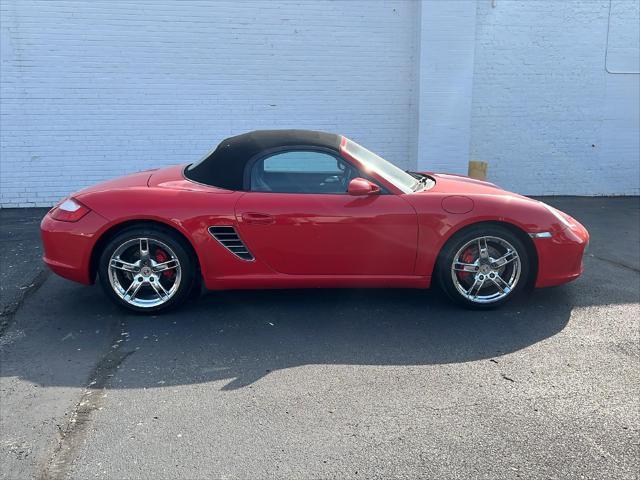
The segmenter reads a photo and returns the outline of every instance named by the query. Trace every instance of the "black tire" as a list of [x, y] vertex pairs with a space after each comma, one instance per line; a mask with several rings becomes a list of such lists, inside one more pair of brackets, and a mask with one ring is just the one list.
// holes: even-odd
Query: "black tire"
[[[101, 285], [106, 294], [114, 303], [131, 311], [147, 314], [155, 314], [169, 310], [178, 306], [190, 298], [194, 298], [194, 290], [200, 285], [197, 280], [198, 274], [197, 261], [191, 253], [183, 238], [169, 229], [151, 225], [128, 227], [117, 233], [105, 246], [99, 257], [98, 274]], [[141, 237], [148, 239], [147, 249], [150, 253], [154, 246], [163, 245], [176, 257], [179, 263], [179, 283], [169, 298], [159, 305], [140, 306], [128, 302], [118, 294], [109, 272], [109, 265], [112, 257], [118, 248]], [[162, 273], [152, 273], [155, 277], [155, 283], [168, 280], [161, 278]], [[150, 292], [151, 282], [147, 282], [139, 290]], [[135, 277], [139, 274], [118, 271], [118, 275], [126, 275]], [[162, 301], [160, 297], [158, 293], [158, 301]], [[125, 283], [128, 280], [121, 277]], [[133, 243], [131, 248], [135, 248]], [[123, 289], [127, 285], [122, 285]]]
[[[496, 308], [506, 303], [519, 294], [528, 285], [531, 268], [528, 252], [522, 240], [514, 233], [507, 228], [497, 225], [479, 224], [465, 229], [457, 233], [447, 241], [440, 254], [436, 268], [436, 278], [439, 286], [454, 302], [466, 308], [477, 310], [484, 310]], [[484, 274], [480, 271], [472, 272], [452, 272], [453, 265], [457, 255], [472, 241], [470, 248], [473, 252], [473, 242], [481, 237], [489, 237], [488, 250], [497, 254], [500, 246], [504, 246], [494, 239], [499, 239], [508, 244], [517, 252], [519, 263], [519, 274], [515, 275], [516, 264], [503, 266], [503, 274], [508, 267], [514, 270], [507, 273], [510, 278], [512, 274], [516, 281], [504, 297], [492, 300], [474, 301], [470, 300], [468, 296], [473, 297], [474, 290], [465, 296], [459, 289], [464, 289], [465, 285], [483, 285], [479, 288], [496, 290], [495, 295], [503, 295], [506, 290], [496, 284], [493, 279], [498, 280], [502, 274], [489, 259], [481, 259], [470, 253], [472, 259], [480, 264], [475, 268], [481, 269], [483, 262], [489, 264], [489, 273]], [[490, 291], [483, 297], [491, 297]], [[485, 278], [488, 286], [484, 287]], [[481, 248], [477, 247], [478, 255]], [[488, 274], [494, 275], [489, 279]], [[484, 279], [481, 284], [480, 278]], [[510, 250], [505, 247], [505, 251]], [[479, 290], [477, 294], [483, 291]]]

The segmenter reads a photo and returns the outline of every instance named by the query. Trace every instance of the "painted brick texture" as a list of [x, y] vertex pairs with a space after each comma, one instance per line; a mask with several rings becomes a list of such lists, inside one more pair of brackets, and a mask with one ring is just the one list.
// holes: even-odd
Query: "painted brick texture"
[[450, 0], [445, 2], [435, 2], [423, 3], [421, 9], [419, 82], [418, 151], [418, 166], [421, 171], [444, 171], [453, 173], [466, 174], [469, 159], [470, 133], [471, 124], [470, 120], [473, 80], [475, 41], [476, 3], [465, 0]]
[[79, 188], [118, 175], [159, 166], [194, 161], [226, 136], [261, 128], [313, 128], [346, 134], [402, 167], [463, 172], [469, 158], [489, 161], [489, 179], [504, 187], [528, 194], [640, 194], [640, 74], [626, 72], [635, 67], [638, 6], [637, 0], [553, 1], [463, 0], [456, 2], [390, 0], [326, 1], [219, 0], [215, 1], [0, 0], [0, 207], [47, 206]]
[[[496, 0], [494, 8], [490, 1], [477, 3], [476, 45], [471, 124], [471, 159], [488, 161], [491, 180], [502, 186], [526, 194], [559, 195], [638, 195], [640, 191], [640, 74], [610, 74], [605, 69], [605, 60], [610, 1], [514, 1]], [[628, 46], [633, 47], [633, 32], [638, 30], [638, 2], [634, 0], [612, 0], [614, 10], [622, 7], [626, 20], [620, 27], [619, 34], [628, 33]]]
[[411, 140], [415, 123], [414, 86], [415, 17], [419, 4], [405, 1], [374, 1], [326, 2], [304, 1], [106, 1], [1, 1], [2, 36], [1, 206], [49, 205], [73, 191], [103, 179], [148, 168], [195, 161], [223, 138], [250, 130], [265, 128], [308, 128], [344, 133], [406, 168], [412, 167]]

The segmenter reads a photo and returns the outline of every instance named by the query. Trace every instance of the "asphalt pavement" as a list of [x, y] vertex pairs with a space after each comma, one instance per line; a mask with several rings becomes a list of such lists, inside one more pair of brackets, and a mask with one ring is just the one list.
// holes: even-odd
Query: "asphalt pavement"
[[36, 229], [43, 212], [0, 210], [2, 256], [2, 317], [7, 326], [0, 339], [0, 478], [150, 478], [460, 478], [640, 478], [640, 199], [635, 198], [553, 198], [545, 200], [572, 214], [591, 231], [591, 244], [583, 277], [569, 285], [534, 291], [499, 310], [478, 313], [455, 308], [436, 291], [398, 290], [303, 290], [211, 292], [179, 310], [155, 318], [129, 314], [111, 304], [98, 287], [85, 287], [42, 272]]
[[31, 209], [0, 209], [0, 335], [4, 332], [21, 303], [28, 294], [37, 289], [48, 275], [41, 260], [42, 254], [38, 225], [48, 209], [35, 208]]

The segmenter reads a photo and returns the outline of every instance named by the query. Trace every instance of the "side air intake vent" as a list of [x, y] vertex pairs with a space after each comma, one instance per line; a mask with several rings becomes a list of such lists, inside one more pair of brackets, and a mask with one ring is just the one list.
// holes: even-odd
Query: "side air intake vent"
[[210, 234], [221, 244], [236, 256], [247, 261], [251, 261], [255, 259], [237, 233], [235, 228], [231, 226], [213, 226], [209, 228]]

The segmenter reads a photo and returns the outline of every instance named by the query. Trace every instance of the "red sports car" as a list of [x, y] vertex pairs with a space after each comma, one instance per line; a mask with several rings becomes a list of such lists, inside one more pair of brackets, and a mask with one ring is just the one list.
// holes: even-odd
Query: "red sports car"
[[454, 300], [467, 307], [484, 308], [500, 306], [528, 285], [540, 287], [562, 284], [578, 277], [582, 271], [582, 257], [589, 238], [587, 230], [570, 216], [546, 204], [503, 190], [490, 183], [458, 175], [406, 172], [349, 139], [336, 134], [299, 130], [254, 131], [227, 139], [197, 162], [137, 173], [89, 187], [61, 201], [44, 218], [41, 225], [45, 263], [60, 276], [89, 285], [98, 277], [107, 295], [119, 304], [139, 312], [158, 312], [182, 303], [203, 283], [209, 289], [315, 288], [320, 287], [379, 287], [428, 288], [434, 281]]

